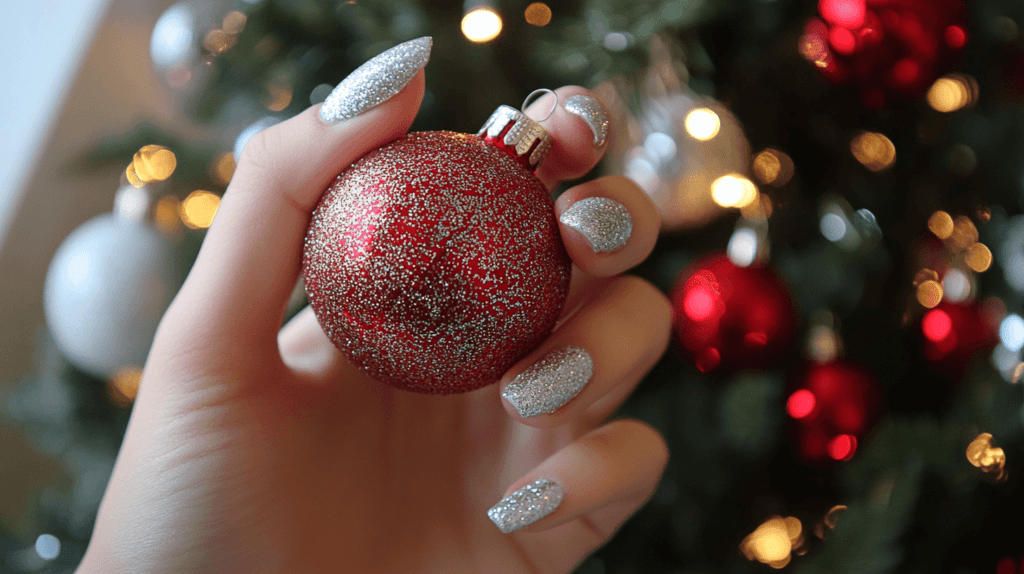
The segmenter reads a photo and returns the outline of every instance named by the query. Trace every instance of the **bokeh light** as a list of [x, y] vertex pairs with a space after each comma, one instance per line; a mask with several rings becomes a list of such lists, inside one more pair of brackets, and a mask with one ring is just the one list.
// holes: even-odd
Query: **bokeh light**
[[272, 82], [267, 83], [267, 93], [268, 97], [266, 107], [269, 111], [278, 112], [283, 111], [291, 103], [293, 96], [293, 92], [290, 86], [282, 83]]
[[51, 534], [43, 534], [37, 537], [34, 548], [39, 557], [48, 561], [56, 559], [59, 555], [61, 550], [61, 542], [57, 537]]
[[232, 152], [224, 152], [215, 157], [210, 167], [210, 174], [218, 184], [225, 186], [229, 183], [233, 175], [236, 165], [234, 157]]
[[975, 243], [967, 248], [964, 258], [967, 266], [976, 272], [984, 272], [991, 266], [992, 260], [992, 253], [988, 247], [981, 243]]
[[1014, 314], [1010, 314], [1003, 319], [1000, 324], [999, 331], [1000, 340], [1005, 347], [1011, 351], [1016, 352], [1020, 350], [1024, 345], [1024, 320], [1020, 315]]
[[946, 300], [953, 302], [961, 302], [965, 301], [970, 297], [972, 289], [971, 279], [966, 272], [956, 268], [950, 268], [945, 274], [942, 281], [942, 297]]
[[500, 34], [503, 25], [501, 17], [492, 8], [478, 8], [466, 13], [461, 22], [461, 29], [465, 37], [472, 42], [477, 43], [483, 43], [488, 42], [494, 39]]
[[735, 207], [741, 208], [751, 204], [758, 199], [758, 192], [755, 184], [748, 179], [738, 174], [730, 174], [717, 178], [711, 185], [711, 191], [712, 199], [719, 205], [726, 208]]
[[821, 539], [825, 539], [831, 531], [835, 529], [837, 522], [836, 523], [837, 518], [843, 511], [847, 510], [847, 506], [843, 505], [836, 505], [826, 512], [821, 522], [815, 525], [814, 531], [816, 536]]
[[967, 446], [966, 457], [973, 466], [979, 468], [993, 479], [1000, 480], [1005, 478], [1005, 469], [1006, 457], [1003, 449], [992, 445], [993, 436], [989, 433], [981, 433]]
[[952, 217], [946, 212], [941, 210], [933, 213], [928, 220], [928, 229], [940, 239], [947, 239], [953, 233], [954, 225]]
[[790, 562], [793, 552], [804, 544], [802, 523], [794, 517], [783, 518], [775, 516], [759, 526], [755, 531], [743, 539], [740, 545], [740, 550], [748, 560], [756, 560], [777, 569], [783, 568]]
[[927, 92], [927, 101], [932, 108], [939, 112], [948, 113], [962, 109], [972, 103], [974, 99], [973, 88], [966, 76], [955, 74], [941, 77], [934, 82]]
[[788, 155], [781, 151], [769, 148], [762, 151], [755, 156], [752, 165], [753, 174], [761, 183], [779, 187], [788, 183], [794, 174], [794, 165], [792, 160]]
[[834, 460], [839, 461], [846, 461], [851, 459], [855, 453], [857, 448], [857, 441], [856, 437], [850, 434], [841, 434], [832, 438], [829, 442], [827, 448], [828, 455]]
[[208, 228], [212, 223], [220, 203], [220, 197], [208, 191], [197, 190], [192, 192], [181, 202], [179, 211], [181, 219], [185, 225], [192, 229]]
[[978, 242], [979, 236], [978, 230], [972, 221], [966, 216], [960, 215], [955, 218], [952, 232], [947, 240], [957, 249], [966, 249]]
[[873, 172], [881, 172], [892, 166], [896, 158], [896, 152], [894, 144], [885, 135], [874, 132], [863, 132], [851, 139], [850, 149], [856, 160]]
[[919, 303], [926, 308], [934, 308], [942, 301], [943, 295], [943, 287], [938, 281], [932, 280], [927, 280], [922, 282], [917, 286], [916, 297]]
[[176, 156], [173, 152], [164, 146], [156, 145], [146, 145], [134, 154], [132, 162], [126, 169], [126, 175], [129, 182], [135, 187], [141, 187], [150, 182], [166, 180], [173, 174], [177, 166]]
[[719, 133], [721, 125], [721, 121], [718, 115], [713, 111], [707, 108], [697, 108], [690, 111], [684, 118], [684, 127], [686, 131], [690, 136], [699, 141], [707, 141], [712, 139]]
[[544, 26], [550, 23], [552, 16], [552, 12], [549, 6], [542, 2], [534, 2], [527, 6], [524, 12], [524, 16], [527, 23], [536, 26]]
[[117, 404], [123, 406], [130, 405], [136, 398], [142, 374], [142, 370], [136, 367], [126, 367], [118, 372], [109, 382], [108, 388], [108, 392], [112, 400]]
[[788, 399], [786, 405], [787, 412], [793, 419], [802, 419], [808, 417], [813, 413], [816, 406], [816, 399], [813, 393], [806, 389], [801, 389], [794, 392]]
[[247, 16], [241, 12], [236, 10], [228, 13], [224, 18], [222, 24], [222, 29], [229, 34], [236, 35], [242, 32], [247, 22]]
[[171, 195], [166, 195], [158, 200], [154, 209], [153, 217], [155, 225], [160, 229], [168, 233], [177, 233], [181, 228], [181, 221], [179, 215], [179, 201], [177, 196]]
[[746, 267], [752, 264], [756, 259], [760, 247], [760, 243], [756, 231], [748, 227], [740, 227], [731, 236], [727, 246], [727, 255], [734, 264], [740, 267]]
[[865, 0], [819, 0], [818, 7], [823, 18], [829, 22], [838, 26], [853, 29], [859, 28], [864, 23], [866, 12]]
[[934, 342], [942, 341], [948, 337], [952, 331], [952, 321], [948, 313], [940, 309], [933, 309], [924, 316], [922, 323], [922, 332], [927, 339]]

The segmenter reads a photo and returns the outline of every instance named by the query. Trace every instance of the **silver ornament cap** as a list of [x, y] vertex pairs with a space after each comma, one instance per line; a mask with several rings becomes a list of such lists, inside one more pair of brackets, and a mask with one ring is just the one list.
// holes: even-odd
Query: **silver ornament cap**
[[527, 117], [522, 111], [502, 104], [488, 119], [477, 135], [510, 154], [522, 165], [534, 173], [551, 148], [551, 138], [539, 122]]

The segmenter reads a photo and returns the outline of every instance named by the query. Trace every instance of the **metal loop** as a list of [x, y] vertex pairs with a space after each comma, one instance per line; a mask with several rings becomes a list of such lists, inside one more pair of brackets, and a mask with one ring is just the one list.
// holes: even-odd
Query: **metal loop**
[[544, 89], [533, 90], [524, 100], [521, 106], [524, 114], [527, 107], [528, 103], [535, 95], [544, 93], [546, 92], [554, 95], [555, 99], [551, 109], [542, 119], [536, 120], [539, 123], [545, 121], [551, 117], [557, 108], [558, 102], [558, 94], [552, 90], [544, 88]]

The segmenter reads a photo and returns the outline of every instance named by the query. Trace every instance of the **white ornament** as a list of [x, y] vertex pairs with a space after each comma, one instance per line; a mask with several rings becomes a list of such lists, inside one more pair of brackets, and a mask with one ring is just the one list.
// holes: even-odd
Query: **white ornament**
[[59, 248], [50, 264], [44, 286], [44, 308], [47, 324], [58, 347], [71, 363], [94, 376], [111, 377], [125, 367], [142, 367], [159, 322], [181, 283], [180, 257], [174, 244], [145, 221], [112, 214], [104, 214], [91, 219], [75, 230]]

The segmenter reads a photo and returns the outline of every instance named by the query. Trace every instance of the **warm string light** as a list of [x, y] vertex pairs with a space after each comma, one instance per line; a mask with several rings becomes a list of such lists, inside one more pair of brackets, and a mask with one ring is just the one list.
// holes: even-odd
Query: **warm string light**
[[156, 145], [147, 145], [140, 149], [134, 156], [125, 173], [128, 181], [136, 188], [141, 188], [147, 183], [166, 180], [172, 175], [177, 166], [176, 156], [173, 152], [164, 146]]
[[945, 113], [950, 113], [964, 108], [974, 103], [978, 96], [978, 84], [974, 79], [963, 74], [951, 74], [937, 79], [932, 85], [927, 93], [927, 100], [930, 106], [937, 111]]
[[752, 170], [755, 177], [763, 184], [779, 187], [783, 186], [790, 181], [794, 174], [794, 165], [792, 160], [788, 155], [781, 151], [769, 148], [756, 155], [752, 163]]
[[740, 550], [748, 560], [756, 560], [777, 569], [781, 569], [790, 563], [793, 553], [800, 554], [804, 553], [804, 538], [802, 524], [797, 518], [793, 517], [784, 518], [775, 516], [763, 523], [753, 532], [742, 540]]
[[465, 37], [472, 42], [477, 43], [483, 43], [488, 42], [494, 39], [500, 34], [503, 24], [500, 15], [491, 8], [481, 7], [470, 11], [466, 13], [461, 22], [461, 29]]
[[758, 191], [756, 185], [748, 179], [738, 174], [730, 174], [717, 178], [711, 185], [711, 192], [712, 198], [718, 205], [728, 208], [743, 208], [758, 200]]
[[708, 141], [712, 139], [719, 133], [721, 125], [721, 121], [718, 115], [713, 111], [707, 108], [696, 108], [687, 113], [684, 119], [684, 127], [686, 131], [690, 136], [699, 141]]
[[826, 539], [831, 531], [836, 528], [836, 519], [843, 511], [847, 510], [847, 506], [843, 505], [836, 505], [829, 510], [824, 516], [821, 522], [816, 524], [814, 530], [815, 535], [820, 539]]
[[191, 229], [199, 229], [208, 228], [212, 223], [220, 203], [220, 197], [208, 191], [197, 190], [192, 192], [181, 202], [179, 211], [182, 222]]
[[1006, 476], [1005, 466], [1006, 458], [1003, 449], [992, 445], [993, 436], [989, 433], [981, 433], [967, 446], [966, 453], [967, 460], [974, 466], [981, 469], [989, 478], [998, 481], [1005, 480]]
[[550, 23], [552, 16], [552, 12], [549, 6], [542, 2], [535, 2], [528, 5], [524, 12], [524, 17], [527, 23], [539, 27], [545, 26]]
[[142, 373], [141, 369], [134, 367], [126, 367], [118, 372], [108, 383], [108, 393], [113, 401], [120, 406], [128, 406], [135, 400], [141, 379]]
[[896, 150], [891, 140], [881, 133], [871, 132], [863, 132], [851, 139], [850, 149], [856, 160], [873, 172], [881, 172], [891, 167], [896, 160]]
[[920, 270], [915, 278], [914, 285], [917, 289], [917, 299], [925, 308], [934, 308], [943, 299], [955, 302], [967, 301], [976, 287], [973, 273], [987, 272], [994, 260], [990, 248], [979, 242], [979, 233], [977, 227], [968, 217], [961, 215], [955, 218], [945, 211], [937, 210], [928, 219], [927, 226], [930, 232], [943, 241], [947, 249], [956, 257], [962, 257], [962, 264], [951, 265], [940, 279], [938, 272], [928, 269]]

